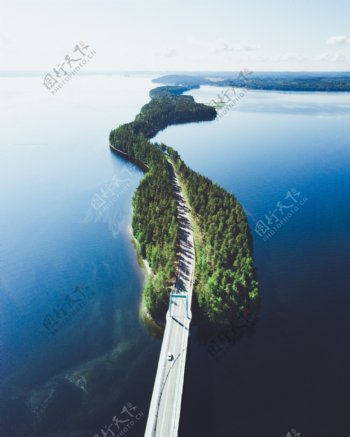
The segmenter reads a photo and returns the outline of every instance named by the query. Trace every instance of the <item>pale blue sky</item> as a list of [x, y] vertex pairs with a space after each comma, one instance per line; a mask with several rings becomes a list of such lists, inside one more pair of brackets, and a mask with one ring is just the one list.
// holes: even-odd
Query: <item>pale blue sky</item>
[[0, 70], [36, 70], [47, 71], [63, 60], [65, 55], [70, 53], [77, 42], [84, 41], [96, 50], [96, 55], [85, 68], [92, 70], [238, 70], [244, 67], [254, 70], [317, 70], [350, 71], [350, 0], [321, 1], [301, 0], [267, 0], [263, 1], [219, 0], [210, 2], [203, 0], [42, 0], [0, 0]]

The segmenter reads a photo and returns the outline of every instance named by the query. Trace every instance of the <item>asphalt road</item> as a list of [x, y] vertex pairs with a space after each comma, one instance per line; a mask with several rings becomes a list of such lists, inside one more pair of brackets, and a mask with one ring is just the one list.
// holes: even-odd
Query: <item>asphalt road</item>
[[[177, 276], [169, 307], [161, 351], [148, 419], [145, 436], [168, 437], [177, 436], [180, 416], [182, 396], [189, 330], [191, 319], [191, 307], [194, 269], [195, 265], [195, 255], [193, 233], [189, 218], [189, 209], [182, 194], [178, 179], [172, 164], [169, 164], [177, 206], [177, 214], [180, 227], [180, 240], [179, 259]], [[172, 354], [173, 358], [170, 362], [167, 354]]]

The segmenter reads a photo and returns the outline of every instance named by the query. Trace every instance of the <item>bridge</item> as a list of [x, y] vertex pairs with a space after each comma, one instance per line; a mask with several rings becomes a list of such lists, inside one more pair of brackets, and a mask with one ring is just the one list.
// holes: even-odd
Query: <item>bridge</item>
[[166, 317], [166, 323], [150, 407], [145, 434], [145, 437], [176, 437], [178, 434], [185, 369], [190, 322], [192, 317], [191, 308], [195, 258], [194, 239], [189, 217], [189, 210], [187, 206], [173, 165], [169, 161], [169, 169], [177, 206], [177, 215], [180, 228], [180, 240], [179, 261], [175, 285], [170, 294], [168, 311]]

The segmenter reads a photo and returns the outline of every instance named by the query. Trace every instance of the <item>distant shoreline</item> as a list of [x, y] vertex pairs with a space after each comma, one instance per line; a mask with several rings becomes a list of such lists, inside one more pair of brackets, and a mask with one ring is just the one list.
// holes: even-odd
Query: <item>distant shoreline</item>
[[153, 82], [170, 86], [199, 88], [199, 86], [208, 85], [206, 86], [245, 88], [258, 91], [300, 92], [319, 92], [323, 93], [328, 92], [336, 93], [343, 92], [350, 92], [350, 72], [329, 73], [321, 72], [320, 73], [314, 72], [307, 73], [303, 72], [255, 72], [245, 69], [239, 72], [227, 73], [216, 73], [215, 80], [204, 73], [198, 73], [197, 75], [185, 74], [176, 74], [164, 75], [154, 79]]

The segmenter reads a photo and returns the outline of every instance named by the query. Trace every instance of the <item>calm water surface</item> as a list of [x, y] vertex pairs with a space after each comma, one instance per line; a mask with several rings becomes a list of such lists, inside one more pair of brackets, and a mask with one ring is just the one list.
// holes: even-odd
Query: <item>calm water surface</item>
[[[107, 136], [112, 127], [131, 120], [148, 99], [151, 77], [77, 76], [57, 96], [51, 96], [41, 84], [42, 78], [0, 78], [1, 161], [0, 318], [0, 435], [5, 437], [102, 436], [100, 429], [109, 426], [128, 401], [144, 412], [144, 416], [127, 434], [131, 436], [143, 436], [161, 342], [145, 326], [139, 315], [139, 304], [144, 276], [129, 235], [132, 196], [142, 176], [141, 172], [110, 153]], [[350, 320], [349, 316], [350, 180], [350, 95], [265, 93], [251, 91], [230, 111], [218, 121], [171, 127], [160, 133], [156, 139], [175, 147], [189, 165], [235, 193], [247, 212], [254, 235], [256, 264], [261, 285], [262, 301], [258, 321], [253, 331], [236, 341], [223, 341], [220, 335], [212, 339], [220, 349], [220, 354], [209, 353], [207, 335], [193, 326], [187, 365], [180, 436], [284, 437], [293, 427], [307, 437], [348, 437], [350, 427], [348, 410]], [[259, 221], [282, 219], [277, 203], [290, 204], [289, 190], [295, 199], [308, 198], [267, 242], [253, 230]], [[191, 94], [206, 103], [217, 96], [218, 89], [206, 87]]]
[[[139, 304], [144, 276], [129, 235], [132, 196], [143, 174], [135, 166], [128, 166], [108, 150], [108, 137], [110, 129], [133, 118], [147, 99], [151, 83], [150, 78], [131, 78], [102, 76], [76, 77], [56, 96], [51, 96], [42, 85], [42, 78], [2, 78], [0, 82], [1, 96], [1, 202], [2, 206], [0, 254], [1, 372], [0, 386], [1, 436], [54, 436], [78, 430], [82, 436], [92, 436], [118, 415], [125, 404], [131, 402], [146, 414], [161, 342], [150, 335], [139, 316]], [[132, 429], [132, 435], [143, 436], [145, 417]]]
[[[195, 329], [191, 339], [191, 352], [187, 367], [182, 426], [183, 435], [208, 435], [256, 437], [285, 436], [292, 428], [303, 435], [315, 437], [328, 436], [345, 437], [349, 435], [350, 421], [348, 412], [350, 319], [348, 314], [350, 302], [349, 288], [350, 212], [350, 94], [291, 94], [250, 91], [236, 106], [217, 122], [171, 127], [158, 135], [157, 139], [175, 147], [190, 166], [211, 178], [236, 195], [243, 204], [253, 229], [256, 263], [261, 285], [262, 304], [255, 330], [234, 343], [221, 337], [233, 337], [226, 332], [213, 339], [221, 350], [212, 356]], [[288, 210], [279, 210], [277, 204], [288, 206], [294, 203], [286, 194], [293, 189], [307, 200], [290, 219], [282, 224], [273, 237], [266, 241], [254, 229], [259, 221], [277, 223]], [[198, 101], [207, 102], [216, 98], [219, 90], [208, 87], [191, 93]]]

